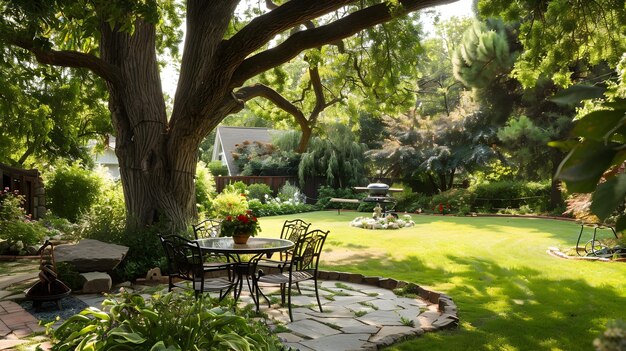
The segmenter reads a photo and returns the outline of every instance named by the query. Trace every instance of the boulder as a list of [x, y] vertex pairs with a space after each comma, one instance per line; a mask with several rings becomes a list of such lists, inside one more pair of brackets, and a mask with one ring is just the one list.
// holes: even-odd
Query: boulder
[[112, 284], [112, 279], [107, 273], [99, 272], [80, 273], [81, 278], [83, 281], [82, 293], [94, 293], [109, 292], [111, 288]]
[[111, 272], [123, 259], [128, 251], [129, 247], [113, 244], [105, 243], [97, 240], [89, 239], [82, 239], [78, 244], [59, 245], [55, 247], [55, 256], [56, 262], [67, 262], [73, 265], [79, 273], [94, 272]]

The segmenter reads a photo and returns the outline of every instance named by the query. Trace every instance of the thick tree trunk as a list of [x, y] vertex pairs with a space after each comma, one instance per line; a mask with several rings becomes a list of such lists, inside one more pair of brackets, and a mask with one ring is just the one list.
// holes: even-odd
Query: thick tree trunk
[[117, 134], [116, 147], [127, 212], [127, 226], [130, 230], [164, 222], [173, 231], [184, 229], [195, 216], [195, 203], [194, 178], [197, 159], [197, 145], [194, 145], [195, 138], [181, 139], [169, 144], [169, 132], [155, 51], [155, 30], [153, 25], [138, 21], [134, 33], [130, 35], [111, 31], [106, 23], [102, 28], [102, 57], [109, 62], [119, 65], [125, 84], [121, 86], [109, 84], [109, 107]]

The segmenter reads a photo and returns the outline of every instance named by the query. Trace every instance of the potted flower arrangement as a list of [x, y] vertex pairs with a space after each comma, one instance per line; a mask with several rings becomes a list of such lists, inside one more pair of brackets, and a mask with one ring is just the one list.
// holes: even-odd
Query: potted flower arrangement
[[232, 236], [235, 243], [238, 244], [245, 244], [250, 236], [255, 236], [257, 232], [261, 230], [259, 226], [257, 218], [252, 213], [252, 211], [248, 210], [244, 213], [236, 215], [229, 215], [224, 218], [221, 224], [221, 236], [230, 237]]

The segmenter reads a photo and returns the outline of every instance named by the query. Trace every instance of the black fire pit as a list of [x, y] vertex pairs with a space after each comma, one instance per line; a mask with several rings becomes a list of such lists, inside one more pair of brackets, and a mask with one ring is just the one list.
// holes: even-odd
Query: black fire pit
[[57, 279], [57, 275], [56, 266], [54, 258], [54, 246], [47, 240], [38, 252], [41, 260], [40, 266], [39, 281], [34, 284], [26, 293], [26, 298], [32, 301], [34, 310], [38, 312], [41, 308], [44, 302], [53, 302], [60, 311], [61, 309], [60, 300], [71, 293], [71, 289], [61, 281]]

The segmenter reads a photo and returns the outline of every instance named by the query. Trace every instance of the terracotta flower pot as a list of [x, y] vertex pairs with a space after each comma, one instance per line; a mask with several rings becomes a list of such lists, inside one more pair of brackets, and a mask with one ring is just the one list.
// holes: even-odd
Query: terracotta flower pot
[[248, 233], [238, 233], [233, 235], [233, 239], [235, 244], [246, 244], [248, 240], [251, 235]]

